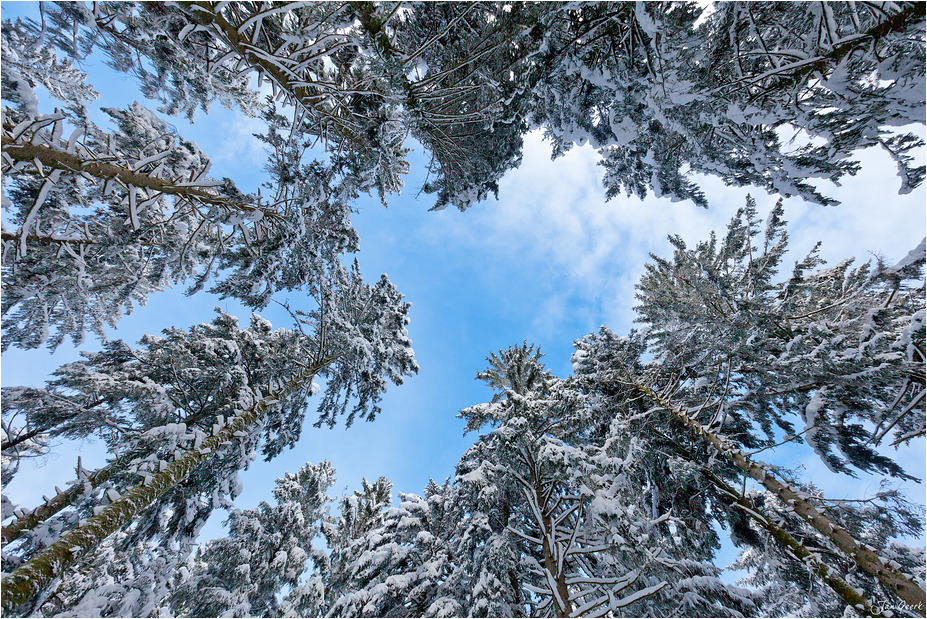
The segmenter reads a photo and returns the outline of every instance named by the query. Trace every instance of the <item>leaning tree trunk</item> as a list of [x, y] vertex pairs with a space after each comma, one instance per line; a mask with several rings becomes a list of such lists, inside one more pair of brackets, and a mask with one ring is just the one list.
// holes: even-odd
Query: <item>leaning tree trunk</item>
[[[740, 509], [764, 529], [778, 542], [785, 547], [798, 560], [810, 568], [828, 586], [849, 605], [866, 616], [879, 617], [885, 616], [854, 588], [836, 574], [835, 570], [821, 560], [819, 555], [814, 553], [755, 505], [748, 501], [746, 497], [710, 470], [703, 468], [700, 472], [725, 496], [730, 500], [732, 505]], [[695, 456], [689, 451], [658, 430], [653, 431], [672, 445], [676, 452], [689, 462], [697, 463]]]
[[860, 543], [847, 531], [829, 518], [800, 496], [785, 483], [773, 477], [768, 468], [750, 460], [742, 451], [720, 437], [676, 406], [667, 398], [637, 380], [631, 379], [631, 384], [667, 411], [745, 473], [761, 484], [789, 508], [837, 546], [844, 553], [922, 616], [926, 616], [927, 594], [905, 574], [882, 561], [875, 551]]
[[[105, 466], [92, 472], [82, 475], [78, 463], [78, 479], [66, 490], [58, 493], [33, 510], [25, 513], [11, 524], [0, 529], [0, 546], [5, 546], [30, 531], [55, 514], [77, 502], [84, 494], [88, 484], [91, 489], [97, 487], [121, 472], [135, 460], [151, 453], [152, 447], [144, 444], [131, 449]], [[190, 426], [203, 418], [202, 413], [194, 413], [181, 421], [184, 425]]]
[[269, 408], [281, 398], [296, 390], [335, 358], [329, 357], [304, 368], [288, 381], [252, 406], [231, 418], [226, 426], [205, 440], [197, 447], [189, 448], [163, 470], [143, 483], [135, 486], [75, 529], [66, 534], [6, 577], [2, 584], [3, 595], [2, 606], [3, 614], [9, 615], [29, 602], [48, 583], [81, 557], [96, 547], [109, 535], [130, 522], [132, 517], [186, 478], [194, 469], [224, 446], [232, 444], [239, 435], [261, 419]]
[[709, 471], [703, 471], [709, 481], [731, 500], [733, 505], [737, 506], [769, 533], [776, 541], [787, 548], [794, 557], [813, 571], [829, 587], [857, 612], [872, 617], [882, 617], [886, 616], [855, 589], [839, 576], [834, 569], [820, 560], [819, 556], [812, 552], [786, 530], [777, 524], [728, 484]]

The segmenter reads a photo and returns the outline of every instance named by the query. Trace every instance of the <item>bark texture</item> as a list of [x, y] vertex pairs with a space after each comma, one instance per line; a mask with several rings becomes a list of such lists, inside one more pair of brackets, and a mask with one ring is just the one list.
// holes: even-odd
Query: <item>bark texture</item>
[[722, 455], [776, 496], [779, 500], [823, 535], [828, 538], [844, 553], [922, 616], [925, 616], [925, 605], [927, 601], [927, 594], [913, 582], [909, 576], [884, 563], [874, 550], [860, 543], [847, 531], [822, 513], [783, 482], [773, 477], [767, 469], [752, 461], [741, 451], [692, 418], [662, 395], [638, 381], [633, 381], [634, 386], [704, 440], [708, 442]]
[[143, 483], [135, 486], [80, 526], [66, 534], [40, 553], [11, 573], [2, 583], [3, 594], [2, 609], [4, 615], [12, 614], [30, 601], [43, 587], [77, 560], [98, 546], [106, 537], [131, 521], [132, 517], [180, 482], [198, 466], [224, 446], [234, 443], [237, 433], [245, 431], [262, 417], [268, 408], [268, 402], [276, 401], [298, 388], [331, 362], [333, 358], [329, 358], [307, 366], [287, 382], [251, 407], [232, 418], [224, 428], [202, 441], [199, 447], [188, 449], [163, 470]]

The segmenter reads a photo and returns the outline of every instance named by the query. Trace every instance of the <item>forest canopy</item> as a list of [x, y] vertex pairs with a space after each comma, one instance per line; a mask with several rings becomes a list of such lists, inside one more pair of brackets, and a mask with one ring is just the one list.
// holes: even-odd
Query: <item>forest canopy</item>
[[[840, 210], [831, 188], [859, 173], [873, 148], [889, 156], [898, 175], [878, 188], [886, 196], [924, 191], [925, 8], [917, 2], [470, 2], [195, 2], [42, 2], [33, 16], [2, 23], [2, 350], [52, 351], [92, 340], [100, 345], [52, 372], [42, 384], [2, 386], [3, 485], [65, 441], [84, 441], [107, 454], [100, 468], [77, 467], [73, 481], [34, 507], [3, 500], [3, 614], [14, 616], [925, 616], [924, 506], [896, 487], [921, 476], [902, 455], [925, 450], [925, 243], [893, 259], [824, 261], [819, 242], [793, 262], [784, 199]], [[713, 209], [712, 182], [751, 191], [729, 222], [693, 244], [669, 229], [670, 254], [643, 256], [633, 307], [636, 323], [574, 334], [570, 374], [558, 377], [527, 339], [492, 351], [478, 375], [489, 400], [435, 413], [458, 416], [471, 441], [449, 478], [393, 500], [393, 482], [383, 476], [344, 496], [331, 496], [337, 474], [324, 452], [279, 479], [254, 509], [238, 507], [243, 473], [258, 457], [271, 461], [298, 445], [308, 415], [315, 427], [392, 422], [383, 400], [421, 370], [410, 336], [411, 304], [387, 274], [367, 281], [355, 215], [367, 196], [388, 204], [424, 156], [423, 209], [471, 211], [500, 191], [500, 181], [521, 166], [528, 138], [539, 131], [559, 159], [578, 147], [594, 148], [608, 207], [651, 196]], [[214, 161], [187, 133], [218, 106], [259, 128], [261, 189], [243, 189], [245, 179], [213, 178]], [[173, 286], [196, 299], [233, 301], [251, 312], [239, 318], [220, 308], [188, 328], [164, 321], [136, 343], [111, 337], [122, 319]], [[828, 496], [796, 464], [809, 457], [848, 481], [865, 474], [885, 484], [862, 500]], [[87, 66], [95, 59], [138, 87], [145, 100], [120, 107], [104, 106]], [[743, 580], [733, 585], [718, 562], [722, 538], [737, 549]], [[228, 511], [227, 535], [206, 539], [201, 530], [216, 510]], [[257, 313], [279, 305], [288, 324], [276, 327]]]

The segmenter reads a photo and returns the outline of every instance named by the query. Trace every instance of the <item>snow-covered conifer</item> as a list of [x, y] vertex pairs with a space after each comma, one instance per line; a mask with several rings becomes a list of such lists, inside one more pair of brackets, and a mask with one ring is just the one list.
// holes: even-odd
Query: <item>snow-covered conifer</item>
[[228, 519], [229, 536], [208, 541], [191, 562], [193, 567], [182, 570], [170, 596], [171, 611], [178, 616], [281, 616], [285, 588], [297, 587], [311, 560], [318, 564], [323, 552], [313, 547], [312, 541], [320, 532], [320, 522], [327, 514], [328, 490], [334, 482], [334, 471], [326, 461], [318, 465], [307, 464], [295, 474], [288, 473], [278, 480], [274, 493], [276, 504], [261, 503], [254, 509], [233, 511]]
[[352, 592], [357, 585], [353, 578], [357, 561], [366, 548], [368, 534], [382, 525], [385, 514], [392, 502], [392, 483], [386, 477], [381, 477], [372, 483], [363, 478], [361, 490], [355, 490], [353, 494], [342, 498], [339, 503], [340, 513], [338, 517], [323, 523], [322, 528], [329, 550], [329, 562], [324, 570], [325, 578], [326, 598], [328, 605]]
[[[808, 616], [843, 616], [848, 605], [861, 614], [880, 613], [889, 608], [896, 614], [918, 615], [911, 609], [901, 609], [872, 576], [838, 553], [830, 541], [797, 517], [782, 510], [775, 497], [767, 492], [751, 491], [744, 497], [749, 508], [763, 514], [776, 514], [777, 526], [793, 532], [796, 539], [810, 556], [801, 560], [780, 543], [755, 518], [749, 523], [757, 536], [756, 542], [745, 547], [734, 566], [749, 571], [748, 584], [757, 588], [762, 596], [762, 607], [767, 617], [801, 614]], [[923, 527], [923, 514], [909, 504], [894, 490], [884, 490], [867, 499], [852, 501], [827, 499], [813, 485], [801, 488], [813, 503], [860, 539], [909, 573], [923, 580], [924, 550], [911, 547], [892, 538], [919, 534]], [[816, 556], [824, 558], [829, 578], [837, 577], [854, 593], [860, 594], [870, 606], [866, 609], [857, 608], [849, 596], [837, 597], [844, 587], [823, 588], [818, 582], [821, 578], [814, 565]]]
[[432, 481], [425, 490], [424, 496], [401, 493], [399, 506], [385, 508], [380, 524], [360, 534], [353, 543], [351, 571], [347, 584], [331, 602], [327, 614], [333, 616], [368, 617], [399, 616], [415, 617], [439, 615], [451, 608], [459, 608], [456, 596], [447, 595], [445, 580], [456, 560], [449, 544], [458, 512], [454, 503], [454, 490], [448, 480], [441, 486]]
[[[640, 548], [628, 532], [639, 527], [632, 512], [603, 509], [615, 498], [600, 484], [596, 445], [568, 442], [581, 424], [582, 407], [578, 407], [573, 390], [544, 370], [540, 352], [525, 344], [489, 356], [490, 367], [477, 376], [494, 389], [493, 401], [460, 411], [470, 430], [492, 428], [465, 453], [458, 467], [459, 496], [475, 502], [467, 507], [473, 521], [481, 515], [490, 527], [482, 549], [473, 548], [472, 593], [466, 607], [470, 613], [492, 615], [503, 609], [532, 616], [598, 616], [626, 612], [667, 585], [664, 581], [637, 582], [658, 557], [647, 555], [652, 548]], [[505, 554], [505, 562], [489, 555], [480, 566], [479, 557], [494, 548]], [[489, 590], [492, 582], [503, 583], [507, 598]]]
[[713, 235], [690, 250], [679, 237], [669, 237], [676, 250], [671, 260], [653, 256], [638, 286], [638, 314], [660, 359], [662, 371], [676, 375], [689, 406], [720, 396], [724, 401], [723, 412], [713, 418], [715, 408], [706, 408], [701, 423], [713, 425], [729, 438], [751, 448], [773, 445], [777, 427], [792, 441], [806, 441], [832, 470], [848, 471], [850, 467], [905, 476], [900, 466], [872, 446], [892, 428], [900, 442], [923, 433], [923, 315], [923, 246], [910, 253], [899, 268], [891, 268], [879, 261], [852, 268], [852, 259], [824, 269], [816, 248], [795, 266], [788, 281], [777, 281], [779, 266], [788, 244], [781, 204], [775, 205], [763, 229], [751, 198], [732, 220], [723, 238]]
[[[107, 498], [112, 503], [12, 573], [21, 595], [5, 597], [7, 611], [24, 603], [49, 580], [44, 562], [51, 561], [53, 575], [63, 568], [60, 552], [68, 553], [68, 563], [77, 558], [69, 551], [77, 539], [84, 551], [95, 547], [114, 529], [131, 522], [139, 539], [193, 536], [213, 508], [226, 505], [224, 497], [237, 493], [236, 475], [259, 447], [269, 459], [298, 440], [313, 375], [326, 377], [325, 393], [319, 405], [319, 423], [334, 424], [354, 400], [346, 421], [373, 418], [379, 410], [378, 402], [389, 382], [400, 384], [405, 376], [417, 371], [406, 330], [408, 305], [384, 275], [373, 287], [363, 282], [356, 265], [350, 271], [336, 263], [311, 292], [318, 302], [314, 311], [297, 313], [300, 330], [272, 332], [267, 321], [257, 320], [251, 331], [239, 336], [232, 317], [221, 317], [216, 321], [230, 334], [202, 342], [196, 327], [189, 334], [175, 330], [165, 338], [145, 338], [153, 365], [135, 370], [140, 374], [135, 381], [107, 381], [105, 369], [122, 370], [105, 366], [101, 377], [114, 391], [114, 404], [131, 403], [131, 395], [119, 389], [140, 385], [139, 423], [151, 422], [155, 428], [126, 426], [131, 441], [121, 436], [116, 444], [134, 455], [135, 441], [148, 445], [163, 437], [168, 443], [164, 454], [142, 449], [124, 470], [126, 491]], [[262, 374], [253, 378], [242, 364], [253, 358]], [[202, 353], [217, 358], [204, 367], [192, 363]], [[191, 413], [203, 428], [178, 422]], [[81, 370], [78, 363], [77, 377], [96, 377]], [[138, 359], [128, 356], [130, 368]], [[221, 389], [225, 383], [238, 389]]]
[[[12, 345], [31, 349], [46, 343], [54, 349], [67, 337], [79, 344], [88, 330], [103, 336], [103, 326], [114, 326], [121, 316], [145, 301], [149, 294], [192, 277], [206, 278], [211, 274], [218, 255], [239, 236], [259, 236], [262, 228], [273, 226], [274, 213], [267, 213], [245, 196], [240, 198], [228, 180], [225, 186], [206, 178], [210, 162], [195, 144], [182, 139], [169, 125], [137, 102], [124, 110], [106, 109], [118, 129], [107, 133], [87, 121], [66, 135], [67, 115], [60, 113], [26, 118], [14, 125], [5, 115], [3, 134], [4, 211], [8, 211], [10, 228], [3, 229], [4, 315], [4, 349]], [[245, 222], [233, 225], [234, 216]]]
[[[835, 203], [806, 179], [825, 178], [836, 181], [860, 168], [853, 151], [870, 146], [885, 148], [898, 164], [902, 194], [923, 182], [924, 166], [914, 166], [911, 150], [924, 144], [916, 135], [898, 133], [899, 126], [924, 122], [924, 58], [923, 9], [914, 2], [900, 2], [885, 6], [875, 3], [718, 3], [704, 20], [699, 20], [702, 10], [693, 3], [614, 4], [582, 2], [548, 4], [537, 24], [529, 82], [535, 86], [531, 120], [554, 140], [555, 154], [585, 142], [601, 150], [607, 194], [652, 194], [707, 205], [707, 200], [692, 176], [693, 171], [718, 176], [728, 184], [763, 187], [785, 197], [796, 195], [821, 204]], [[801, 139], [788, 142], [799, 131]]]

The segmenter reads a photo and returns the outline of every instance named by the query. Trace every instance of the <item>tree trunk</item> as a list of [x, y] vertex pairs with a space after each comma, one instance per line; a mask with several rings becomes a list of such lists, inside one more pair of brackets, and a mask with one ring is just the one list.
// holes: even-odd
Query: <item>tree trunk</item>
[[548, 585], [555, 594], [554, 599], [558, 617], [571, 617], [573, 610], [567, 586], [565, 576], [558, 562], [554, 546], [556, 533], [552, 519], [548, 512], [546, 504], [541, 504], [540, 500], [543, 495], [543, 488], [540, 479], [536, 478], [532, 480], [536, 486], [532, 489], [541, 515], [540, 527], [542, 534], [542, 545], [545, 570], [548, 574]]
[[703, 471], [710, 482], [731, 499], [732, 503], [742, 509], [747, 515], [761, 526], [778, 542], [789, 550], [795, 558], [807, 566], [816, 574], [838, 595], [857, 612], [866, 616], [886, 617], [855, 589], [838, 576], [832, 568], [824, 563], [782, 527], [778, 525], [770, 518], [748, 502], [741, 494], [710, 471]]
[[[151, 450], [144, 444], [128, 451], [107, 465], [89, 474], [83, 479], [79, 479], [66, 490], [58, 494], [30, 512], [26, 513], [0, 531], [0, 546], [5, 546], [30, 531], [49, 518], [67, 507], [72, 505], [80, 498], [88, 484], [94, 488], [105, 482], [121, 471], [134, 460], [149, 454]], [[202, 413], [193, 413], [181, 422], [189, 427], [203, 418]]]
[[2, 587], [3, 591], [2, 610], [7, 615], [22, 607], [41, 591], [42, 587], [55, 578], [78, 559], [98, 546], [106, 537], [131, 521], [132, 517], [179, 483], [199, 465], [225, 445], [234, 443], [237, 433], [245, 431], [262, 417], [270, 404], [298, 388], [334, 359], [329, 357], [304, 369], [282, 386], [246, 410], [233, 417], [225, 427], [202, 442], [199, 448], [190, 448], [159, 473], [153, 476], [145, 483], [137, 485], [89, 519], [84, 524], [69, 532], [3, 579]]
[[722, 455], [776, 496], [790, 509], [831, 541], [844, 553], [855, 561], [862, 569], [871, 574], [915, 611], [924, 617], [927, 594], [906, 575], [883, 562], [874, 550], [859, 543], [850, 533], [827, 517], [799, 495], [786, 484], [774, 478], [766, 468], [750, 460], [738, 449], [689, 416], [666, 398], [649, 387], [633, 379], [632, 384], [704, 440], [708, 442]]
[[522, 452], [522, 458], [529, 471], [529, 479], [518, 479], [523, 492], [540, 531], [543, 561], [547, 586], [550, 590], [558, 617], [569, 617], [573, 611], [565, 576], [559, 561], [556, 546], [556, 532], [553, 520], [549, 509], [543, 482], [537, 463], [525, 447]]

